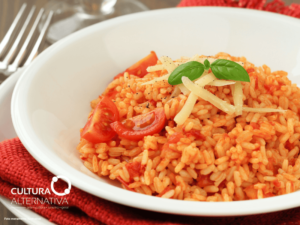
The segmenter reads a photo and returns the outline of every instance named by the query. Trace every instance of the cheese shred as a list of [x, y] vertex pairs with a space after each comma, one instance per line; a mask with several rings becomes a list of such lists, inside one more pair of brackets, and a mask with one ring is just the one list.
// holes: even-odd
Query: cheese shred
[[[243, 86], [240, 81], [236, 81], [220, 80], [216, 78], [214, 74], [210, 72], [204, 71], [201, 77], [193, 81], [186, 77], [182, 77], [182, 84], [176, 85], [172, 93], [168, 102], [172, 101], [174, 98], [178, 97], [181, 92], [185, 95], [189, 95], [183, 107], [179, 113], [175, 116], [174, 120], [178, 125], [182, 125], [190, 115], [199, 97], [206, 101], [210, 102], [214, 106], [228, 114], [235, 114], [235, 116], [241, 116], [243, 111], [248, 112], [268, 113], [275, 112], [283, 113], [286, 111], [281, 109], [265, 108], [255, 108], [243, 107]], [[184, 63], [183, 61], [175, 62], [170, 58], [166, 56], [162, 56], [160, 60], [162, 64], [158, 65], [151, 66], [147, 68], [147, 72], [152, 72], [164, 70], [167, 70], [168, 74], [160, 77], [155, 78], [142, 84], [142, 85], [146, 85], [153, 84], [157, 82], [167, 80], [176, 67]], [[204, 88], [206, 85], [220, 87], [229, 85], [233, 98], [234, 106], [225, 101], [219, 98]], [[186, 61], [197, 61], [203, 63], [207, 59], [212, 63], [217, 59], [213, 58], [203, 57], [196, 55]], [[240, 62], [236, 62], [242, 65], [244, 64]]]
[[235, 110], [236, 116], [242, 115], [243, 99], [243, 92], [242, 85], [240, 81], [237, 81], [234, 86], [234, 91], [233, 96], [234, 104], [236, 109]]
[[141, 85], [146, 85], [153, 84], [159, 81], [168, 80], [169, 74], [156, 78], [155, 78], [152, 80], [144, 83]]
[[176, 66], [171, 58], [170, 58], [166, 56], [162, 56], [160, 59], [161, 63], [162, 61], [163, 68], [167, 70], [170, 75], [176, 67]]
[[183, 107], [180, 111], [175, 117], [174, 120], [178, 125], [182, 125], [190, 115], [192, 111], [197, 100], [197, 96], [195, 94], [191, 93], [188, 98]]
[[267, 113], [276, 112], [283, 113], [287, 111], [285, 110], [280, 109], [266, 108], [257, 108], [243, 107], [242, 110], [246, 112], [252, 112], [263, 113]]
[[237, 82], [233, 81], [221, 80], [215, 80], [211, 82], [206, 85], [214, 86], [218, 86], [217, 87], [221, 86], [225, 86], [234, 84]]

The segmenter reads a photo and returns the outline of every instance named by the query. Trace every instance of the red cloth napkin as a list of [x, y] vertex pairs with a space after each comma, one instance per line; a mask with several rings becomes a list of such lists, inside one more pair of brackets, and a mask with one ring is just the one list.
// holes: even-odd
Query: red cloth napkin
[[[17, 192], [16, 189], [12, 190], [14, 188], [18, 188], [20, 192], [22, 188], [32, 188], [36, 191], [36, 188], [50, 189], [50, 184], [54, 176], [37, 162], [28, 152], [17, 137], [0, 143], [0, 195], [4, 196], [29, 208], [53, 222], [58, 224], [67, 225], [75, 224], [78, 225], [85, 224], [92, 225], [96, 224], [119, 225], [164, 225], [187, 224], [196, 224], [223, 225], [242, 224], [247, 225], [251, 224], [278, 225], [300, 225], [300, 208], [293, 209], [274, 213], [250, 216], [242, 217], [220, 217], [216, 218], [206, 217], [197, 217], [173, 215], [158, 213], [136, 209], [107, 201], [89, 194], [80, 190], [73, 186], [71, 190], [70, 194], [60, 197], [51, 193], [53, 192], [39, 195], [17, 194], [11, 194]], [[67, 188], [67, 184], [60, 179], [55, 184], [55, 190], [60, 193]], [[65, 204], [48, 204], [44, 202], [37, 202], [37, 197], [41, 201], [46, 199], [58, 202], [58, 201]], [[62, 206], [69, 208], [67, 209], [59, 208]]]
[[[241, 217], [220, 217], [216, 218], [206, 217], [198, 217], [171, 215], [146, 211], [124, 206], [101, 199], [73, 187], [70, 194], [62, 197], [50, 193], [46, 193], [38, 195], [28, 194], [14, 194], [17, 189], [12, 192], [13, 187], [21, 190], [24, 188], [37, 188], [50, 189], [51, 180], [54, 176], [37, 162], [26, 150], [18, 138], [0, 142], [0, 195], [4, 196], [17, 203], [25, 206], [48, 219], [52, 222], [65, 225], [78, 224], [91, 224], [140, 225], [151, 225], [160, 224], [164, 225], [183, 224], [197, 224], [224, 225], [241, 224], [248, 225], [253, 224], [276, 225], [300, 225], [300, 208], [266, 214]], [[295, 17], [300, 18], [300, 5], [294, 4], [287, 6], [280, 0], [275, 0], [266, 4], [266, 0], [182, 0], [178, 7], [189, 6], [225, 6], [232, 7], [249, 8], [275, 12]], [[64, 182], [60, 180], [54, 184], [56, 192], [63, 192], [68, 185]], [[55, 203], [45, 203], [46, 199]], [[62, 207], [68, 207], [67, 209]]]
[[289, 6], [285, 6], [285, 3], [281, 0], [274, 0], [266, 4], [267, 0], [183, 0], [179, 3], [178, 7], [195, 6], [214, 6], [235, 7], [244, 8], [255, 9], [272, 12], [274, 12], [298, 18], [300, 18], [300, 4], [296, 4], [294, 3]]

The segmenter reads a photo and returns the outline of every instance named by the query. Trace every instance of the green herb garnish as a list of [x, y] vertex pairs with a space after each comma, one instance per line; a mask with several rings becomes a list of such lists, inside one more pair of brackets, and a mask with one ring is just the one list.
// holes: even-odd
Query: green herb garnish
[[204, 66], [205, 70], [209, 70], [209, 69], [211, 66], [210, 62], [206, 59], [204, 62]]
[[196, 61], [190, 61], [179, 66], [172, 72], [168, 79], [168, 83], [172, 85], [177, 85], [182, 83], [182, 82], [181, 78], [184, 76], [188, 77], [190, 80], [194, 80], [198, 78], [203, 74], [204, 70], [204, 66], [203, 64]]
[[181, 77], [185, 76], [192, 80], [199, 78], [203, 74], [204, 70], [211, 68], [212, 72], [218, 79], [231, 80], [247, 82], [251, 82], [249, 76], [246, 70], [239, 64], [235, 62], [229, 60], [221, 59], [215, 60], [212, 64], [206, 59], [203, 64], [196, 61], [191, 61], [183, 64], [177, 67], [170, 75], [168, 79], [168, 83], [172, 85], [177, 85], [182, 83]]
[[248, 74], [246, 70], [239, 64], [235, 62], [228, 60], [222, 59], [218, 59], [211, 64], [211, 69], [213, 73], [216, 77], [220, 79], [231, 80], [247, 82], [250, 82], [250, 79]]

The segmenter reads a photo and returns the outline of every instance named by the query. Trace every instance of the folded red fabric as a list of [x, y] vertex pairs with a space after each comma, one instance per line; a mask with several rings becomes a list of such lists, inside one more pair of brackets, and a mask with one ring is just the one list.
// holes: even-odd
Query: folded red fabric
[[272, 12], [274, 12], [298, 18], [300, 18], [300, 4], [296, 4], [294, 3], [288, 6], [286, 6], [284, 2], [281, 0], [274, 0], [270, 2], [266, 3], [268, 1], [266, 0], [183, 0], [179, 3], [178, 7], [199, 6], [214, 6], [235, 7], [244, 8], [255, 9]]
[[[42, 188], [43, 190], [50, 189], [50, 185], [54, 175], [41, 166], [28, 152], [17, 137], [0, 143], [0, 195], [4, 196], [13, 202], [27, 207], [55, 223], [65, 225], [78, 224], [99, 225], [97, 224], [120, 225], [153, 225], [158, 224], [162, 225], [185, 224], [220, 224], [224, 225], [235, 224], [244, 224], [285, 225], [283, 224], [293, 225], [300, 224], [300, 208], [268, 214], [240, 217], [220, 217], [216, 218], [206, 217], [197, 217], [173, 215], [158, 213], [136, 209], [107, 201], [89, 194], [80, 190], [73, 186], [69, 195], [63, 196], [58, 196], [52, 193], [37, 194], [34, 190]], [[55, 190], [60, 193], [66, 189], [67, 185], [64, 181], [60, 180], [55, 183]], [[24, 191], [31, 187], [31, 195]], [[21, 193], [23, 189], [24, 194], [17, 194], [17, 190]]]
[[[0, 195], [4, 196], [13, 202], [27, 207], [55, 223], [65, 225], [78, 224], [90, 224], [141, 225], [149, 225], [160, 224], [164, 225], [179, 224], [220, 224], [224, 225], [235, 224], [242, 224], [247, 225], [251, 224], [280, 225], [300, 225], [300, 208], [283, 211], [268, 214], [240, 217], [221, 217], [217, 218], [205, 217], [191, 217], [158, 213], [136, 209], [124, 206], [104, 200], [84, 192], [72, 186], [70, 194], [62, 197], [49, 193], [38, 194], [32, 193], [14, 194], [19, 190], [30, 188], [34, 190], [41, 188], [44, 190], [50, 189], [51, 180], [54, 176], [37, 162], [28, 152], [17, 137], [0, 143]], [[191, 6], [224, 6], [256, 9], [279, 13], [295, 17], [300, 18], [300, 5], [294, 4], [287, 6], [280, 0], [275, 0], [266, 4], [266, 0], [182, 0], [178, 7]], [[64, 182], [60, 180], [55, 183], [55, 190], [62, 193], [68, 185]]]

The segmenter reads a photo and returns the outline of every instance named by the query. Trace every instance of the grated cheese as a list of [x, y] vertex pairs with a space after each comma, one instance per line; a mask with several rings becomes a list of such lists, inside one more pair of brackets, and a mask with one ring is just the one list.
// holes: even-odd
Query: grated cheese
[[176, 86], [171, 94], [170, 99], [172, 99], [178, 96], [181, 92], [181, 91], [178, 86]]
[[185, 85], [187, 89], [188, 89], [194, 94], [206, 101], [210, 102], [212, 104], [216, 107], [229, 114], [233, 114], [235, 112], [235, 108], [234, 106], [229, 104], [225, 101], [222, 100], [208, 91], [203, 88], [196, 85], [188, 78], [186, 77], [182, 77], [183, 84]]
[[285, 110], [280, 109], [266, 108], [257, 108], [243, 107], [242, 110], [246, 112], [250, 112], [265, 113], [276, 112], [283, 113], [287, 111]]
[[164, 69], [164, 67], [161, 63], [160, 65], [149, 66], [147, 69], [147, 72], [152, 72], [159, 71]]
[[202, 75], [199, 79], [195, 81], [195, 84], [199, 86], [199, 87], [203, 87], [213, 81], [217, 79], [212, 73], [210, 73], [206, 75]]
[[177, 85], [177, 86], [184, 95], [186, 95], [190, 94], [190, 91], [182, 84], [181, 84]]
[[242, 85], [240, 81], [237, 81], [234, 86], [233, 97], [235, 108], [236, 117], [237, 116], [242, 115], [243, 99], [243, 92]]
[[143, 83], [142, 85], [154, 84], [156, 82], [164, 80], [168, 80], [168, 78], [173, 71], [177, 66], [174, 63], [172, 59], [166, 56], [162, 56], [160, 59], [160, 61], [163, 63], [160, 65], [155, 65], [147, 68], [148, 73], [149, 72], [152, 72], [165, 69], [168, 71], [168, 74], [161, 77], [155, 78], [153, 80]]
[[235, 81], [220, 80], [215, 80], [211, 82], [206, 85], [215, 86], [223, 86], [235, 84]]
[[162, 56], [160, 59], [160, 61], [161, 61], [164, 68], [165, 69], [167, 70], [170, 75], [176, 67], [176, 66], [171, 58], [170, 58], [166, 56]]
[[174, 120], [178, 125], [182, 125], [190, 115], [192, 111], [197, 100], [197, 96], [195, 94], [191, 93], [188, 98], [183, 107], [180, 111], [175, 117]]
[[[229, 114], [236, 114], [236, 116], [242, 115], [242, 111], [251, 112], [265, 113], [274, 112], [284, 112], [286, 111], [281, 109], [263, 108], [257, 108], [243, 107], [243, 90], [241, 81], [236, 81], [220, 80], [215, 77], [213, 73], [207, 73], [207, 71], [204, 71], [203, 75], [198, 79], [193, 82], [188, 77], [182, 77], [182, 81], [183, 83], [176, 86], [175, 87], [170, 97], [170, 102], [175, 97], [177, 97], [181, 92], [185, 95], [189, 95], [185, 104], [178, 114], [175, 116], [174, 120], [178, 125], [182, 125], [190, 115], [197, 101], [198, 96], [199, 97], [206, 101], [210, 102], [213, 105], [223, 111]], [[206, 57], [202, 57], [198, 55], [194, 55], [193, 57], [189, 58], [185, 58], [180, 61], [175, 62], [170, 58], [166, 56], [162, 56], [160, 60], [162, 64], [158, 65], [151, 66], [147, 68], [147, 72], [152, 72], [161, 70], [166, 69], [168, 72], [168, 74], [161, 77], [155, 78], [152, 80], [144, 83], [141, 85], [153, 84], [158, 81], [167, 80], [176, 67], [187, 62], [192, 61], [197, 61], [203, 64], [206, 59], [211, 63], [217, 60], [216, 58]], [[213, 94], [203, 88], [207, 85], [219, 87], [230, 85], [234, 103], [234, 106], [219, 98]], [[242, 62], [235, 62], [243, 66], [245, 64]]]

